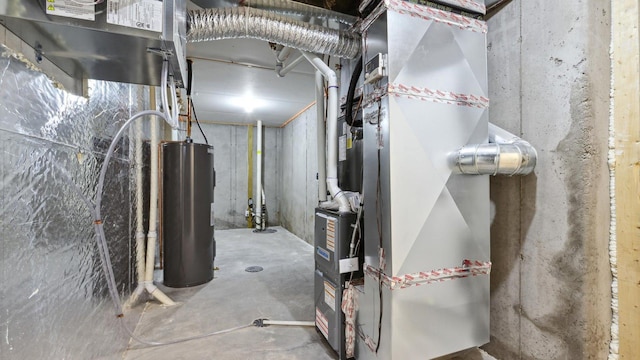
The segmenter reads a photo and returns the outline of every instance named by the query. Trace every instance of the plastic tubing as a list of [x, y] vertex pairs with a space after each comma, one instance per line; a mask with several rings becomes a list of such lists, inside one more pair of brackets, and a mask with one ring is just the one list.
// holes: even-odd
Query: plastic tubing
[[179, 111], [177, 98], [176, 93], [176, 86], [175, 81], [173, 75], [169, 75], [169, 85], [171, 92], [172, 100], [171, 119], [174, 123], [174, 128], [178, 128], [179, 126]]
[[150, 346], [159, 346], [180, 343], [222, 334], [228, 333], [253, 326], [253, 322], [248, 324], [195, 336], [162, 342], [145, 340], [135, 335], [123, 320], [122, 304], [117, 287], [114, 275], [101, 216], [101, 206], [105, 179], [108, 165], [115, 151], [115, 147], [121, 138], [124, 132], [133, 121], [146, 116], [157, 116], [168, 122], [166, 114], [153, 110], [145, 110], [134, 115], [125, 122], [115, 135], [109, 147], [100, 171], [96, 196], [96, 201], [94, 207], [89, 199], [76, 187], [73, 188], [83, 200], [87, 206], [94, 219], [94, 229], [96, 233], [96, 239], [101, 260], [101, 265], [107, 281], [108, 290], [115, 309], [116, 316], [122, 320], [120, 323], [131, 338], [143, 344]]
[[[163, 119], [174, 129], [178, 128], [177, 120], [177, 116], [174, 118], [169, 110], [169, 106], [167, 90], [168, 68], [168, 60], [164, 60], [163, 63], [161, 73], [161, 86], [160, 84], [161, 92], [161, 98], [163, 110]], [[172, 84], [169, 86], [173, 86], [174, 96], [175, 99], [175, 84], [172, 80]], [[172, 112], [174, 112], [177, 106], [173, 106]]]

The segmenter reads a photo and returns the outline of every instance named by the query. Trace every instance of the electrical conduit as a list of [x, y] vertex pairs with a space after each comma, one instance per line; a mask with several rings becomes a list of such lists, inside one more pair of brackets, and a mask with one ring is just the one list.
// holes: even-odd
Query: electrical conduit
[[305, 57], [317, 70], [321, 72], [328, 82], [327, 119], [326, 127], [328, 141], [327, 142], [327, 187], [331, 195], [338, 204], [340, 212], [351, 212], [351, 207], [347, 198], [338, 185], [337, 171], [338, 159], [337, 149], [338, 145], [337, 119], [338, 117], [338, 80], [335, 72], [317, 56], [306, 52], [301, 52]]

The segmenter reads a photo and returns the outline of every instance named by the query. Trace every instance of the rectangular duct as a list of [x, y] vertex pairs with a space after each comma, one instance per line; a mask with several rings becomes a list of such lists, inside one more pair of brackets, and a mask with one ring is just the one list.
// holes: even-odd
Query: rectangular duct
[[186, 81], [186, 0], [106, 0], [92, 6], [80, 5], [94, 2], [91, 0], [2, 0], [0, 4], [0, 23], [37, 51], [37, 56], [45, 57], [75, 79], [93, 79], [159, 86], [163, 54], [167, 54], [170, 61], [170, 71], [178, 82]]

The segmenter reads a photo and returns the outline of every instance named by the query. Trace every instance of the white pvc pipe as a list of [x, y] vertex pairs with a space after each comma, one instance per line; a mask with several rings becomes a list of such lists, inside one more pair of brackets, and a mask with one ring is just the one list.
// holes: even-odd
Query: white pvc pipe
[[318, 198], [319, 202], [323, 202], [327, 200], [326, 168], [326, 138], [325, 123], [324, 119], [325, 115], [324, 92], [324, 82], [322, 73], [317, 70], [315, 74], [316, 93], [317, 127], [317, 145], [318, 189]]
[[284, 67], [282, 67], [282, 63], [278, 63], [276, 66], [276, 72], [279, 77], [283, 77], [292, 70], [301, 62], [304, 60], [304, 57], [305, 56], [301, 55], [295, 59], [290, 63]]
[[348, 200], [338, 185], [337, 171], [338, 159], [337, 149], [338, 145], [337, 116], [338, 118], [338, 80], [335, 72], [317, 56], [306, 52], [301, 52], [305, 57], [317, 70], [321, 72], [328, 82], [327, 119], [326, 127], [327, 135], [327, 186], [331, 195], [339, 203], [339, 212], [350, 212], [351, 208]]
[[276, 57], [278, 62], [284, 62], [288, 58], [291, 53], [293, 49], [289, 47], [282, 47], [280, 50], [276, 51]]
[[142, 127], [142, 123], [138, 121], [135, 128], [135, 147], [136, 185], [136, 233], [135, 237], [136, 243], [136, 260], [137, 286], [131, 297], [131, 303], [135, 303], [140, 295], [144, 292], [145, 266], [145, 250], [144, 246], [145, 240], [145, 236], [143, 220], [143, 172], [142, 168], [143, 164]]
[[[176, 113], [177, 107], [173, 105], [172, 114], [170, 110], [168, 98], [167, 91], [168, 82], [169, 64], [168, 60], [164, 60], [161, 71], [161, 98], [163, 109], [168, 123], [173, 129], [177, 129], [179, 126], [179, 118], [172, 116]], [[173, 81], [173, 77], [171, 77], [171, 83], [170, 85], [172, 88], [174, 100], [175, 102], [175, 84]]]
[[150, 178], [149, 230], [147, 237], [146, 265], [144, 281], [145, 289], [154, 297], [164, 305], [174, 305], [176, 304], [153, 284], [153, 279], [155, 259], [155, 250], [157, 238], [157, 213], [158, 181], [158, 159], [159, 161], [158, 147], [159, 143], [157, 125], [157, 120], [155, 117], [151, 119], [151, 141]]
[[256, 230], [262, 230], [262, 136], [262, 121], [258, 119], [257, 124], [257, 136], [256, 157], [257, 161], [256, 182], [256, 192], [255, 190], [256, 198], [255, 204], [256, 208]]
[[268, 320], [266, 319], [262, 321], [264, 325], [268, 325], [287, 326], [295, 326], [314, 327], [316, 322], [312, 321], [288, 321]]

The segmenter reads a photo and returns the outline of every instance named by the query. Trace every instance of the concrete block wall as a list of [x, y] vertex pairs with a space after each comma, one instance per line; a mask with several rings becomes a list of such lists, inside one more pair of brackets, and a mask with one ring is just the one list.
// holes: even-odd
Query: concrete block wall
[[538, 149], [539, 161], [535, 173], [523, 178], [491, 178], [491, 197], [495, 207], [495, 219], [492, 226], [491, 325], [491, 341], [484, 349], [499, 359], [605, 359], [608, 352], [610, 317], [610, 274], [608, 258], [608, 236], [609, 214], [607, 156], [610, 70], [609, 54], [610, 24], [609, 2], [595, 0], [574, 2], [540, 1], [514, 1], [489, 21], [488, 46], [489, 61], [490, 121], [522, 136]]

